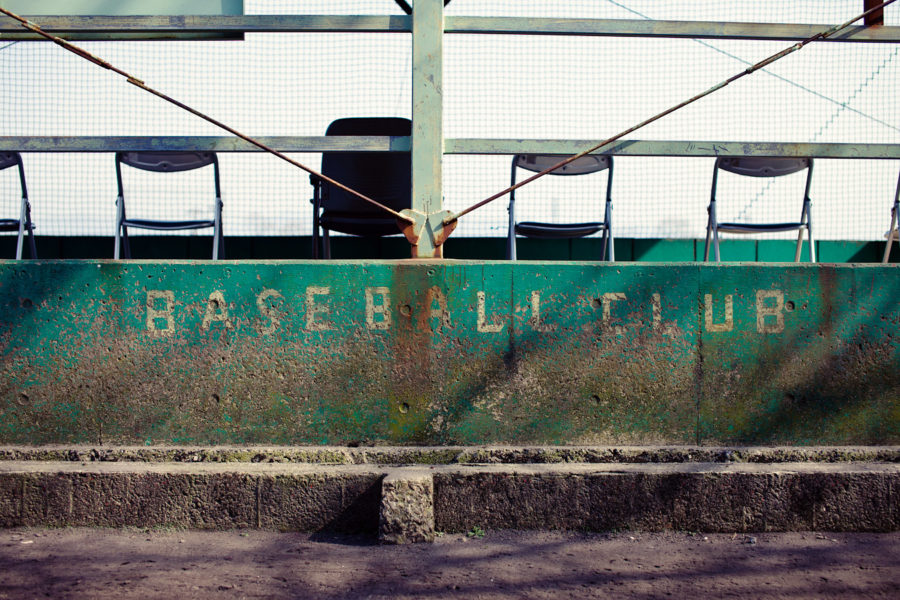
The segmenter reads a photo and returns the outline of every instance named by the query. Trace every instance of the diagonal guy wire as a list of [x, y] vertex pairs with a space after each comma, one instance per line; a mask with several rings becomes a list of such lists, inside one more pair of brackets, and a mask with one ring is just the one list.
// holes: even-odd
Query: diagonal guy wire
[[[900, 128], [850, 106], [846, 103], [830, 97], [789, 78], [768, 70], [761, 71], [772, 77], [828, 102], [837, 105], [843, 110], [848, 110], [857, 114], [862, 117], [899, 132]], [[696, 43], [727, 57], [747, 65], [753, 64], [738, 56], [702, 39], [691, 39]], [[652, 20], [652, 18], [616, 0], [607, 0], [608, 2], [645, 20]]]
[[1, 7], [0, 12], [19, 22], [27, 29], [61, 46], [65, 49], [85, 59], [126, 78], [128, 82], [182, 109], [195, 115], [269, 153], [346, 192], [389, 213], [396, 218], [413, 224], [413, 219], [394, 210], [371, 198], [344, 185], [339, 182], [316, 171], [287, 156], [283, 153], [272, 148], [183, 103], [148, 86], [142, 81], [85, 50], [63, 39], [46, 32], [37, 25]]
[[896, 0], [887, 0], [846, 22], [818, 33], [779, 52], [753, 65], [695, 96], [667, 109], [656, 115], [601, 142], [590, 148], [566, 158], [536, 174], [521, 181], [453, 215], [449, 216], [442, 222], [446, 225], [475, 210], [519, 188], [607, 145], [696, 101], [721, 89], [733, 82], [741, 78], [767, 66], [815, 41], [826, 39], [861, 19], [891, 4]]

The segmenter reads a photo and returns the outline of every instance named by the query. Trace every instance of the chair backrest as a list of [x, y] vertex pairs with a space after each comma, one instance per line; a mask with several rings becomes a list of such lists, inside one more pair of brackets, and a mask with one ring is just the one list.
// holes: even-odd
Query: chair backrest
[[740, 175], [755, 177], [777, 177], [792, 174], [812, 166], [812, 158], [774, 157], [719, 157], [716, 162], [716, 168]]
[[0, 171], [4, 170], [11, 167], [17, 166], [18, 170], [22, 196], [27, 198], [28, 196], [24, 173], [24, 169], [20, 154], [17, 152], [0, 152]]
[[900, 203], [900, 175], [898, 175], [898, 181], [896, 190], [895, 195], [895, 203]]
[[[601, 171], [611, 166], [611, 157], [603, 155], [588, 155], [579, 158], [549, 173], [553, 175], [581, 175]], [[540, 172], [564, 160], [567, 155], [549, 155], [521, 154], [515, 157], [513, 166], [535, 172]]]
[[216, 196], [221, 197], [217, 156], [215, 152], [137, 151], [139, 152], [117, 152], [116, 157], [116, 170], [119, 196], [123, 195], [123, 185], [121, 173], [121, 163], [137, 169], [153, 172], [179, 172], [193, 170], [210, 165], [214, 166], [214, 179]]
[[[613, 161], [612, 156], [600, 155], [586, 155], [548, 173], [549, 175], [568, 176], [583, 175], [608, 170], [605, 199], [606, 203], [611, 203], [611, 193], [613, 173]], [[568, 157], [568, 155], [540, 154], [521, 154], [513, 156], [510, 185], [515, 185], [517, 180], [517, 169], [520, 168], [538, 173], [552, 167]], [[509, 195], [509, 202], [511, 207], [516, 201], [516, 190], [512, 190]]]
[[810, 190], [814, 162], [812, 158], [806, 157], [795, 158], [791, 157], [718, 157], [715, 163], [711, 191], [711, 202], [715, 202], [718, 184], [718, 173], [720, 169], [735, 174], [743, 176], [773, 178], [793, 174], [808, 169], [805, 187], [804, 198], [808, 199]]
[[17, 152], [0, 152], [0, 170], [4, 170], [7, 168], [18, 165], [22, 162], [20, 156]]
[[[321, 173], [395, 210], [400, 210], [411, 207], [411, 155], [407, 152], [382, 152], [353, 151], [349, 152], [323, 152]], [[326, 136], [350, 135], [355, 136], [410, 136], [412, 131], [412, 121], [402, 118], [344, 118], [332, 122], [326, 130]], [[385, 216], [384, 211], [339, 188], [325, 184], [327, 190], [323, 197], [323, 207], [325, 211]]]
[[187, 171], [216, 163], [216, 155], [212, 152], [123, 152], [117, 154], [117, 158], [122, 162], [132, 167], [148, 171], [167, 172]]

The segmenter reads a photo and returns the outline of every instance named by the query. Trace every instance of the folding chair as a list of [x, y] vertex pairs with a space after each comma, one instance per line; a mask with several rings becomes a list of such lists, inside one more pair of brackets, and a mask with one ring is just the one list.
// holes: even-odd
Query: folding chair
[[[397, 211], [411, 207], [411, 155], [407, 152], [385, 152], [350, 151], [348, 152], [323, 152], [321, 173]], [[310, 179], [314, 189], [313, 206], [313, 258], [331, 258], [330, 230], [365, 237], [382, 237], [401, 233], [395, 217], [347, 192], [312, 175]], [[412, 121], [402, 118], [344, 118], [332, 122], [326, 130], [326, 136], [411, 136]]]
[[[613, 238], [611, 226], [612, 208], [611, 192], [613, 173], [613, 161], [611, 156], [587, 155], [549, 173], [555, 176], [569, 176], [584, 175], [608, 170], [603, 221], [576, 223], [550, 223], [526, 221], [516, 223], [515, 216], [516, 189], [511, 192], [508, 206], [509, 218], [507, 246], [507, 259], [516, 260], [516, 236], [544, 239], [569, 239], [586, 237], [601, 231], [603, 235], [600, 260], [606, 260], [607, 252], [610, 261], [615, 261]], [[511, 185], [515, 185], [517, 178], [517, 170], [521, 168], [533, 172], [540, 172], [560, 162], [566, 156], [522, 154], [512, 157]]]
[[[119, 259], [121, 251], [125, 258], [132, 258], [128, 236], [128, 227], [144, 229], [168, 231], [213, 228], [213, 241], [212, 260], [224, 258], [224, 240], [222, 230], [222, 202], [221, 198], [219, 168], [216, 154], [212, 152], [118, 152], [116, 156], [116, 170], [118, 189], [114, 258]], [[189, 220], [171, 221], [140, 219], [129, 219], [126, 215], [124, 190], [121, 164], [145, 171], [167, 173], [195, 170], [212, 164], [215, 195], [212, 219], [206, 220]]]
[[[769, 232], [798, 231], [798, 236], [794, 262], [799, 262], [802, 248], [803, 232], [806, 230], [810, 248], [810, 262], [816, 262], [815, 248], [812, 231], [810, 209], [811, 203], [809, 195], [813, 166], [813, 158], [755, 157], [718, 157], [715, 163], [710, 202], [708, 209], [709, 216], [704, 254], [704, 262], [709, 260], [710, 240], [712, 236], [716, 262], [720, 262], [719, 231], [740, 234], [751, 234]], [[753, 223], [718, 222], [716, 211], [716, 195], [719, 169], [741, 176], [774, 178], [795, 173], [808, 169], [800, 218], [798, 222], [757, 224]]]
[[20, 213], [18, 219], [0, 219], [0, 231], [9, 232], [16, 231], [18, 234], [15, 259], [22, 259], [24, 235], [27, 230], [31, 259], [37, 258], [34, 236], [34, 226], [31, 220], [31, 209], [28, 197], [23, 164], [19, 152], [0, 152], [0, 171], [16, 166], [18, 167], [21, 195]]
[[884, 253], [882, 263], [888, 263], [892, 246], [895, 239], [900, 243], [900, 214], [900, 177], [898, 177], [898, 182], [893, 205], [891, 209], [891, 224], [886, 236], [887, 239]]

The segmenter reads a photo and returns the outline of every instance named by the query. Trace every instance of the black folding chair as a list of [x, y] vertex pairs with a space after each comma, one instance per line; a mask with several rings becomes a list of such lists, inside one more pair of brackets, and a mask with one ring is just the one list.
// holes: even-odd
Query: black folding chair
[[[713, 241], [715, 261], [720, 262], [719, 232], [742, 234], [751, 234], [771, 232], [798, 231], [798, 236], [794, 262], [799, 262], [802, 248], [803, 232], [806, 231], [810, 248], [810, 262], [816, 262], [815, 246], [813, 238], [810, 209], [811, 205], [809, 195], [813, 166], [813, 158], [767, 157], [719, 157], [715, 162], [710, 201], [708, 208], [708, 223], [704, 255], [704, 262], [709, 260], [710, 241], [711, 237]], [[799, 172], [808, 169], [800, 218], [798, 222], [774, 223], [743, 223], [731, 222], [719, 223], [717, 219], [716, 204], [716, 197], [719, 169], [738, 175], [761, 178], [775, 178]]]
[[28, 196], [23, 164], [20, 154], [16, 152], [0, 152], [0, 171], [17, 166], [18, 170], [21, 193], [21, 201], [18, 219], [5, 218], [0, 220], [0, 231], [7, 232], [17, 232], [16, 260], [21, 259], [23, 250], [25, 232], [27, 231], [31, 259], [37, 258], [34, 236], [34, 226], [31, 220], [31, 209]]
[[898, 182], [893, 205], [891, 209], [891, 224], [886, 236], [887, 240], [885, 250], [883, 257], [882, 263], [886, 263], [889, 261], [891, 249], [895, 239], [900, 243], [900, 176], [898, 176]]
[[[212, 260], [224, 258], [224, 240], [222, 232], [222, 205], [218, 162], [215, 152], [118, 152], [116, 156], [116, 170], [118, 189], [114, 258], [120, 258], [120, 249], [125, 258], [131, 258], [131, 254], [128, 233], [128, 227], [144, 229], [169, 231], [213, 228], [213, 241]], [[185, 220], [171, 221], [140, 219], [129, 219], [126, 215], [124, 190], [121, 164], [145, 171], [165, 173], [187, 171], [212, 165], [215, 194], [212, 219], [206, 220]]]
[[[397, 211], [411, 207], [411, 158], [408, 152], [335, 151], [323, 153], [321, 173]], [[395, 217], [347, 192], [312, 175], [310, 180], [314, 188], [313, 207], [313, 258], [331, 258], [329, 231], [333, 231], [366, 237], [382, 237], [401, 233]], [[402, 118], [344, 118], [332, 122], [326, 130], [326, 136], [411, 136], [412, 121]]]
[[[507, 259], [516, 260], [516, 236], [545, 239], [568, 239], [585, 237], [603, 231], [600, 260], [615, 260], [613, 238], [611, 225], [612, 215], [611, 191], [613, 172], [613, 160], [611, 156], [587, 155], [549, 173], [555, 176], [575, 176], [608, 171], [602, 221], [575, 223], [516, 222], [515, 215], [516, 189], [511, 192], [508, 206], [509, 218], [507, 248]], [[517, 178], [517, 170], [521, 168], [533, 172], [540, 172], [560, 162], [566, 156], [522, 154], [514, 156], [512, 162], [511, 185], [515, 185]]]

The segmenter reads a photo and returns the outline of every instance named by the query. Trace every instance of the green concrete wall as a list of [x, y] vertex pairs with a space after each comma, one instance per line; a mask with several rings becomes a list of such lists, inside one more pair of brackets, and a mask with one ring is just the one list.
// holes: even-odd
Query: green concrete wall
[[0, 261], [0, 443], [233, 444], [895, 444], [900, 443], [900, 280], [896, 266], [529, 263], [458, 261], [206, 262]]

